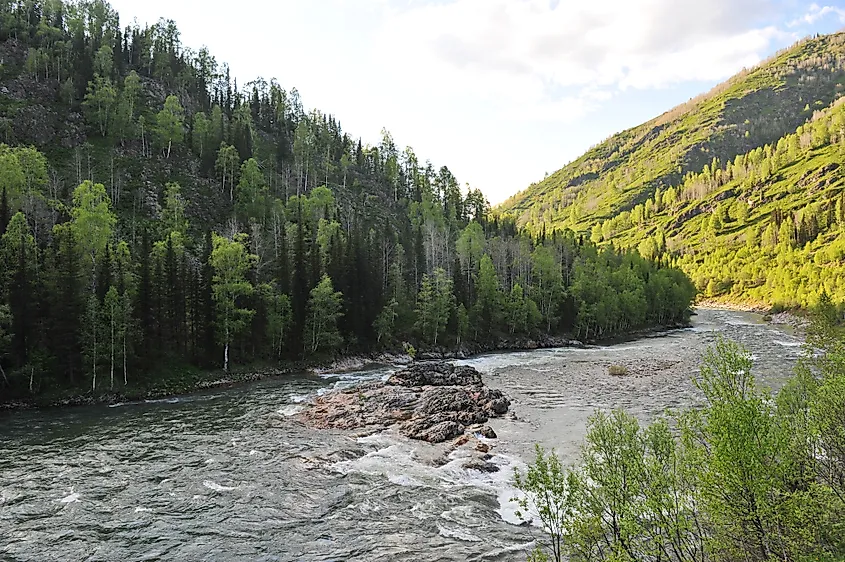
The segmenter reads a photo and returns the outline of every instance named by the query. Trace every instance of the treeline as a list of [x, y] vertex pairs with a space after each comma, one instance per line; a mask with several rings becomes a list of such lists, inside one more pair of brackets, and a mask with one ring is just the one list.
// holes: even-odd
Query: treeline
[[845, 558], [845, 435], [842, 428], [845, 403], [845, 339], [838, 324], [841, 315], [824, 294], [808, 338], [808, 351], [793, 376], [777, 394], [761, 388], [754, 379], [750, 354], [733, 342], [721, 341], [705, 356], [701, 371], [694, 381], [704, 399], [703, 407], [677, 412], [673, 420], [661, 419], [643, 428], [634, 417], [621, 411], [595, 413], [591, 420], [581, 458], [573, 468], [565, 468], [553, 452], [549, 454], [538, 448], [536, 459], [526, 473], [517, 475], [516, 484], [526, 495], [521, 501], [523, 518], [539, 517], [546, 535], [529, 560], [614, 561], [831, 561]]
[[[0, 37], [9, 52], [21, 54], [4, 62], [2, 83], [11, 91], [53, 92], [37, 100], [71, 126], [84, 116], [84, 139], [73, 146], [0, 146], [0, 260], [0, 366], [11, 395], [35, 394], [61, 388], [116, 389], [146, 381], [177, 364], [207, 368], [408, 346], [430, 348], [559, 334], [595, 339], [634, 329], [686, 320], [694, 288], [682, 274], [658, 261], [598, 247], [566, 230], [528, 235], [510, 221], [491, 218], [487, 202], [478, 190], [463, 190], [448, 168], [420, 162], [409, 147], [400, 152], [387, 132], [376, 147], [351, 139], [332, 116], [304, 111], [296, 93], [259, 79], [241, 91], [207, 51], [183, 49], [173, 22], [121, 29], [117, 16], [105, 2], [23, 2], [0, 5]], [[0, 108], [13, 123], [18, 109], [32, 102], [28, 96]]]

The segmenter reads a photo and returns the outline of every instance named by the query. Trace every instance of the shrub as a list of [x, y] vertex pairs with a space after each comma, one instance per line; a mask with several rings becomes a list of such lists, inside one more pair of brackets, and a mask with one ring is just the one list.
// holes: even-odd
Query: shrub
[[608, 373], [613, 376], [626, 376], [630, 373], [627, 367], [620, 365], [611, 365], [608, 369]]

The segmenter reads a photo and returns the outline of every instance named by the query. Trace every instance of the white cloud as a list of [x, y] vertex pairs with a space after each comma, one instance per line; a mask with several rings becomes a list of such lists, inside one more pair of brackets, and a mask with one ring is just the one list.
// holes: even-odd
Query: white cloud
[[511, 96], [531, 102], [554, 97], [554, 89], [595, 87], [642, 88], [660, 87], [690, 80], [713, 80], [727, 77], [743, 67], [759, 62], [773, 38], [780, 34], [774, 27], [752, 27], [748, 25], [754, 13], [768, 6], [765, 0], [718, 0], [706, 3], [695, 0], [594, 0], [587, 2], [563, 1], [552, 7], [547, 0], [455, 0], [445, 3], [425, 5], [412, 4], [390, 10], [379, 43], [392, 45], [390, 52], [393, 64], [409, 65], [435, 74], [434, 80], [456, 80], [455, 86], [483, 95], [496, 90], [495, 85], [507, 84]]
[[831, 15], [836, 16], [840, 23], [845, 23], [845, 9], [834, 6], [822, 6], [814, 3], [809, 6], [808, 12], [796, 19], [788, 23], [788, 27], [795, 27], [801, 25], [812, 25], [821, 20]]

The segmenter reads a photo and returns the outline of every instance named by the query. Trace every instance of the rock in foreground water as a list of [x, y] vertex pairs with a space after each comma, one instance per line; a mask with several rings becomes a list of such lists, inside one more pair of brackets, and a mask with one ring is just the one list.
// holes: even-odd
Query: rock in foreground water
[[496, 436], [490, 427], [477, 427], [494, 417], [499, 417], [508, 411], [511, 402], [498, 390], [492, 389], [483, 384], [480, 373], [472, 367], [456, 366], [443, 362], [426, 362], [415, 364], [392, 376], [385, 382], [372, 382], [320, 396], [299, 415], [303, 422], [318, 429], [356, 429], [365, 428], [378, 429], [396, 425], [400, 433], [410, 438], [436, 443], [445, 442], [467, 432]]

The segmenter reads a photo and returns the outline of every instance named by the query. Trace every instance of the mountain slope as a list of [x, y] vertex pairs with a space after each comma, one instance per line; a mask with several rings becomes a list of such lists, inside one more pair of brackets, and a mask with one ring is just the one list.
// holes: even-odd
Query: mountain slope
[[598, 218], [607, 218], [632, 207], [652, 194], [656, 188], [678, 183], [687, 172], [699, 172], [715, 158], [723, 162], [759, 146], [776, 141], [812, 117], [813, 111], [826, 107], [840, 94], [845, 75], [845, 34], [841, 33], [802, 42], [778, 54], [756, 68], [741, 73], [707, 93], [648, 122], [613, 136], [563, 168], [504, 202], [499, 209], [517, 217], [520, 224], [583, 227]]
[[639, 250], [642, 255], [679, 264], [706, 296], [759, 303], [806, 306], [815, 300], [821, 289], [845, 299], [845, 284], [842, 280], [839, 230], [844, 218], [842, 212], [844, 120], [840, 99], [845, 81], [845, 34], [840, 33], [801, 42], [752, 70], [740, 74], [706, 94], [647, 123], [612, 137], [554, 174], [504, 203], [498, 210], [532, 229], [566, 227], [589, 234], [594, 242]]

